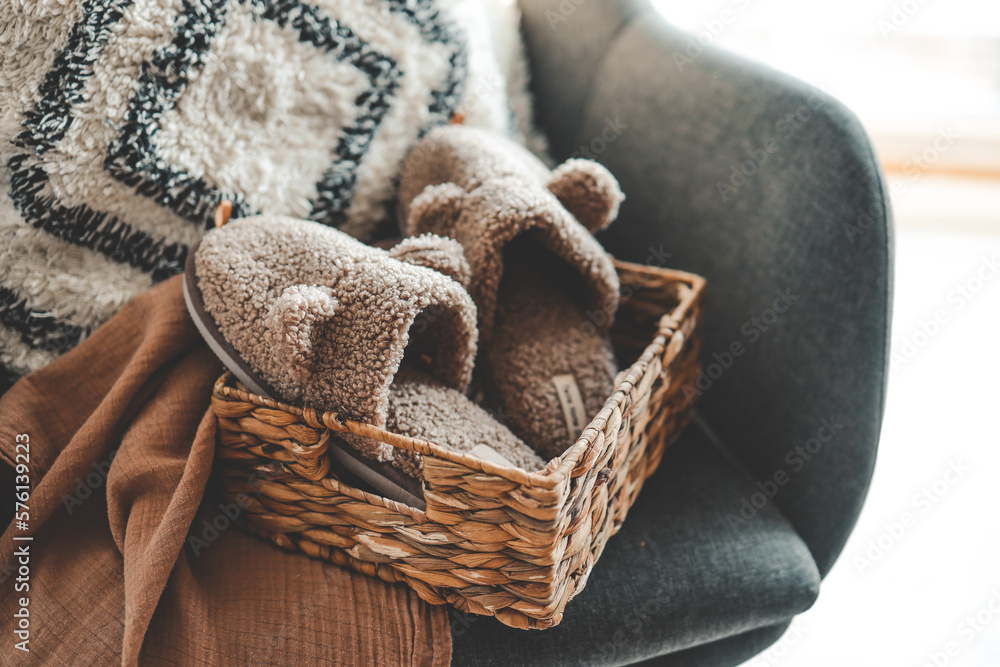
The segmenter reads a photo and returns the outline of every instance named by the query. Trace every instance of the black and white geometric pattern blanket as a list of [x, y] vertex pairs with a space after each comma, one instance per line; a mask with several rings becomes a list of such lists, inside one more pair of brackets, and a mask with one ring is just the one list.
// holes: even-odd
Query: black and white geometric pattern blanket
[[460, 112], [466, 123], [517, 134], [518, 120], [511, 112], [503, 73], [486, 44], [474, 3], [443, 0], [74, 0], [69, 2], [5, 0], [0, 8], [0, 371], [8, 380], [38, 368], [75, 345], [139, 292], [181, 270], [188, 249], [209, 225], [218, 201], [232, 199], [238, 216], [259, 213], [286, 214], [321, 221], [367, 241], [392, 234], [395, 177], [406, 152], [423, 133]]

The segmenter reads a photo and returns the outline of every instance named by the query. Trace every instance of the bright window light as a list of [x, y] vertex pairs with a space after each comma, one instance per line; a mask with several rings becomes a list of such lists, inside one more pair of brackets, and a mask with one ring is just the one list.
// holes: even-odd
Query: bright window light
[[769, 65], [804, 80], [839, 98], [857, 113], [873, 138], [884, 165], [891, 171], [902, 172], [942, 133], [961, 138], [934, 163], [932, 170], [1000, 178], [1000, 3], [995, 0], [842, 0], [825, 3], [796, 0], [708, 0], [698, 3], [681, 0], [652, 0], [669, 23], [696, 34], [700, 40]]

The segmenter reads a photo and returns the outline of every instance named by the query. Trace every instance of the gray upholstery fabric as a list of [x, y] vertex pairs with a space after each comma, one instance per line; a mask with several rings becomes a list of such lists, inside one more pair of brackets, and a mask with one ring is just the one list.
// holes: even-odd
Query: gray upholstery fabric
[[[870, 482], [884, 407], [892, 285], [891, 215], [880, 167], [856, 118], [838, 102], [789, 77], [709, 47], [698, 50], [692, 37], [671, 27], [642, 0], [593, 3], [558, 0], [522, 0], [539, 119], [559, 160], [573, 153], [601, 161], [618, 177], [628, 198], [602, 241], [618, 256], [697, 272], [709, 278], [704, 354], [708, 373], [697, 388], [704, 422], [726, 450], [775, 497], [765, 505], [772, 536], [762, 540], [760, 517], [722, 529], [717, 514], [759, 488], [703, 461], [704, 482], [685, 486], [679, 478], [705, 440], [690, 431], [667, 457], [618, 536], [610, 542], [584, 593], [572, 603], [563, 625], [542, 633], [516, 633], [486, 619], [456, 630], [455, 664], [558, 664], [571, 662], [618, 663], [674, 653], [655, 664], [736, 665], [765, 647], [806, 603], [800, 577], [774, 578], [753, 568], [777, 556], [791, 561], [797, 534], [808, 549], [819, 575], [829, 572], [854, 526]], [[600, 648], [641, 611], [662, 580], [673, 582], [654, 615], [606, 656]], [[636, 588], [635, 561], [641, 557], [648, 577]], [[745, 576], [732, 577], [732, 553], [739, 553]], [[680, 527], [706, 540], [698, 546], [679, 537]], [[793, 532], [778, 538], [777, 521], [784, 516]], [[720, 597], [712, 582], [727, 582], [729, 597]], [[789, 585], [784, 598], [773, 586]], [[568, 19], [553, 23], [551, 11]]]
[[758, 491], [754, 481], [741, 466], [716, 447], [701, 429], [693, 425], [666, 454], [659, 470], [651, 477], [618, 535], [610, 540], [584, 591], [568, 605], [562, 624], [546, 631], [525, 631], [508, 628], [491, 618], [468, 617], [453, 612], [454, 665], [498, 665], [627, 664], [780, 623], [811, 606], [819, 590], [819, 574], [807, 548], [773, 503], [765, 504], [752, 519], [739, 526], [732, 523], [743, 501]]
[[729, 667], [743, 663], [764, 650], [780, 639], [792, 622], [787, 622], [781, 624], [762, 628], [677, 652], [657, 657], [641, 663], [646, 667]]
[[[626, 126], [598, 157], [618, 177], [627, 196], [621, 215], [604, 239], [611, 252], [638, 261], [669, 251], [668, 265], [706, 275], [710, 285], [705, 324], [705, 363], [721, 372], [703, 382], [700, 409], [728, 446], [761, 481], [783, 472], [791, 477], [775, 499], [806, 541], [824, 575], [833, 564], [854, 525], [870, 481], [884, 405], [891, 287], [891, 249], [887, 205], [881, 173], [867, 138], [854, 116], [837, 102], [797, 81], [727, 55], [707, 51], [680, 70], [672, 57], [687, 41], [654, 13], [636, 19], [618, 35], [594, 77], [586, 117], [575, 144], [600, 135], [608, 117]], [[718, 186], [730, 182], [732, 171], [770, 148], [767, 159], [732, 191]], [[794, 451], [819, 434], [825, 418], [843, 426], [813, 454]], [[725, 356], [737, 342], [745, 351], [729, 363]]]

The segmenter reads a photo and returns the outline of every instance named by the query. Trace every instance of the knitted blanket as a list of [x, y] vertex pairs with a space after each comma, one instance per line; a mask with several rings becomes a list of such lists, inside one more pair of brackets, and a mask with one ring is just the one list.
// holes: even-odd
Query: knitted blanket
[[[181, 270], [188, 249], [211, 223], [213, 209], [222, 198], [234, 201], [237, 215], [281, 214], [318, 220], [369, 242], [394, 233], [393, 201], [400, 162], [422, 134], [460, 114], [466, 123], [520, 136], [524, 121], [511, 112], [505, 75], [492, 51], [489, 13], [479, 0], [41, 0], [0, 2], [0, 372], [9, 380], [39, 368], [74, 346], [141, 291]], [[523, 59], [515, 58], [518, 82], [524, 83]]]

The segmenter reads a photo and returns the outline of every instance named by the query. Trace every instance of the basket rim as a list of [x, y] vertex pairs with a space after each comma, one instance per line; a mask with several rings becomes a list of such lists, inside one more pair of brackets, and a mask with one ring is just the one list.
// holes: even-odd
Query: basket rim
[[[624, 373], [601, 410], [588, 424], [574, 443], [561, 455], [553, 459], [540, 471], [529, 472], [522, 469], [498, 464], [463, 453], [454, 451], [432, 442], [398, 434], [364, 423], [342, 418], [336, 412], [322, 412], [313, 408], [295, 406], [254, 393], [240, 385], [231, 371], [227, 370], [215, 381], [212, 395], [238, 400], [271, 409], [283, 411], [301, 418], [312, 428], [325, 428], [337, 432], [350, 432], [385, 442], [395, 447], [416, 451], [426, 456], [454, 463], [519, 484], [549, 490], [554, 489], [571, 477], [575, 466], [590, 448], [614, 411], [643, 376], [649, 363], [659, 355], [691, 314], [706, 285], [706, 279], [693, 273], [613, 259], [616, 269], [666, 278], [685, 286], [674, 309], [660, 317], [655, 336], [639, 357]], [[666, 361], [666, 366], [677, 353], [676, 348]]]

